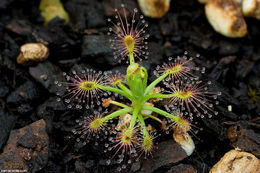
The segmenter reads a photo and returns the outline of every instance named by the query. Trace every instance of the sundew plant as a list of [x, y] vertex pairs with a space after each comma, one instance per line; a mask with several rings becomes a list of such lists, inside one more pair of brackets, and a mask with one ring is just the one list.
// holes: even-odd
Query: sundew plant
[[[119, 10], [115, 10], [116, 13], [115, 18], [107, 20], [111, 25], [107, 34], [111, 36], [111, 46], [114, 50], [114, 57], [121, 61], [125, 59], [129, 64], [126, 70], [126, 76], [119, 73], [105, 72], [100, 72], [90, 69], [84, 70], [78, 73], [74, 71], [72, 76], [66, 75], [67, 82], [65, 84], [68, 92], [65, 97], [65, 102], [68, 103], [68, 107], [72, 107], [72, 103], [76, 101], [75, 107], [80, 109], [87, 108], [95, 108], [95, 104], [107, 109], [113, 105], [113, 109], [104, 111], [97, 109], [92, 115], [88, 115], [78, 122], [79, 127], [73, 130], [73, 133], [79, 135], [78, 141], [83, 138], [84, 144], [92, 140], [104, 137], [109, 142], [104, 142], [105, 147], [104, 152], [111, 151], [113, 156], [107, 162], [108, 165], [114, 157], [118, 158], [118, 163], [122, 162], [124, 158], [128, 158], [128, 162], [132, 163], [130, 158], [143, 156], [149, 157], [155, 148], [155, 137], [159, 135], [155, 133], [155, 128], [146, 122], [153, 124], [160, 123], [162, 130], [167, 132], [173, 130], [175, 140], [180, 143], [179, 139], [187, 139], [188, 133], [191, 129], [191, 122], [195, 116], [203, 118], [204, 116], [211, 117], [219, 113], [214, 110], [214, 106], [218, 103], [217, 98], [220, 93], [214, 92], [210, 92], [208, 88], [211, 82], [202, 82], [196, 74], [199, 72], [204, 73], [205, 69], [201, 68], [195, 67], [191, 57], [185, 54], [181, 57], [173, 58], [169, 58], [170, 63], [166, 63], [156, 67], [154, 74], [157, 78], [153, 81], [148, 83], [148, 73], [145, 67], [141, 66], [136, 60], [140, 60], [143, 58], [149, 58], [147, 51], [147, 39], [149, 36], [145, 31], [148, 26], [142, 15], [138, 15], [136, 8], [131, 15], [127, 15], [128, 13], [124, 7]], [[109, 97], [111, 93], [126, 98], [120, 102], [113, 97]], [[166, 106], [162, 108], [156, 107], [158, 102], [163, 102]], [[165, 85], [165, 87], [157, 87], [160, 82], [160, 86]], [[106, 100], [103, 96], [108, 96]]]

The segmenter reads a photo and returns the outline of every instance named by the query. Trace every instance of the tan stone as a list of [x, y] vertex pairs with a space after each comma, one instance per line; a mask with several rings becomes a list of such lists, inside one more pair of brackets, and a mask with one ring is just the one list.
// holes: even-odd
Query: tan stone
[[254, 17], [258, 19], [259, 21], [260, 19], [260, 0], [242, 0], [242, 7], [243, 15], [249, 17]]
[[238, 37], [242, 37], [246, 35], [247, 33], [247, 27], [244, 19], [242, 14], [241, 5], [235, 0], [210, 0], [205, 6], [205, 12], [208, 20], [211, 25], [215, 30], [216, 31], [223, 35], [227, 37], [234, 37], [232, 38]]
[[120, 115], [118, 123], [116, 127], [116, 130], [120, 130], [121, 131], [126, 130], [130, 123], [132, 119], [132, 115], [130, 114], [122, 114], [124, 115]]
[[20, 49], [20, 53], [17, 58], [17, 63], [20, 64], [26, 64], [33, 61], [35, 62], [39, 62], [43, 61], [47, 59], [49, 55], [49, 51], [47, 47], [44, 45], [40, 43], [29, 43], [22, 45]]
[[192, 139], [188, 133], [186, 132], [182, 132], [179, 130], [175, 130], [179, 128], [174, 128], [174, 130], [173, 137], [175, 141], [179, 144], [189, 157], [192, 154], [195, 149], [195, 145]]
[[170, 0], [138, 0], [139, 5], [142, 12], [145, 16], [153, 18], [160, 18], [165, 15], [168, 11], [170, 7]]
[[216, 164], [214, 166], [210, 171], [210, 173], [260, 173], [260, 162], [253, 154], [245, 152], [241, 152], [236, 150], [231, 150], [222, 157], [220, 161]]

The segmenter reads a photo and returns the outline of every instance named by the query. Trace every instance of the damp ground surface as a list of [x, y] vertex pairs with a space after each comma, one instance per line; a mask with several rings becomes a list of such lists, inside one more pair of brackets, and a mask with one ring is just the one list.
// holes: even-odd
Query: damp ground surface
[[[51, 21], [48, 27], [43, 27], [43, 20], [38, 9], [39, 1], [13, 0], [1, 0], [0, 5], [0, 151], [3, 155], [4, 149], [11, 137], [10, 132], [21, 134], [25, 129], [32, 128], [38, 123], [37, 130], [41, 131], [43, 135], [31, 130], [31, 134], [23, 135], [17, 142], [14, 150], [22, 150], [23, 156], [16, 166], [20, 168], [25, 164], [29, 172], [46, 173], [89, 172], [101, 173], [114, 172], [125, 163], [112, 163], [107, 167], [106, 162], [112, 154], [104, 153], [104, 144], [101, 140], [97, 143], [91, 142], [84, 145], [81, 141], [77, 142], [76, 137], [71, 132], [80, 116], [89, 116], [91, 111], [68, 109], [66, 104], [59, 100], [57, 94], [62, 95], [67, 91], [57, 85], [54, 81], [64, 81], [63, 71], [69, 74], [70, 72], [90, 68], [103, 71], [108, 70], [118, 70], [124, 74], [127, 66], [125, 62], [120, 63], [113, 58], [113, 51], [109, 47], [107, 32], [108, 28], [107, 18], [113, 16], [113, 8], [120, 5], [122, 1], [116, 0], [99, 1], [93, 0], [64, 0], [63, 3], [72, 21], [65, 25], [63, 20], [56, 18]], [[143, 60], [142, 65], [146, 67], [151, 77], [157, 65], [167, 62], [168, 57], [175, 57], [183, 55], [184, 51], [188, 51], [189, 56], [201, 55], [193, 60], [197, 66], [207, 67], [203, 78], [213, 82], [215, 91], [219, 91], [223, 94], [219, 99], [219, 104], [215, 109], [220, 113], [212, 118], [194, 119], [194, 131], [200, 129], [198, 133], [191, 135], [197, 148], [190, 157], [183, 156], [183, 153], [173, 150], [170, 146], [176, 146], [172, 139], [172, 134], [166, 134], [160, 131], [160, 127], [155, 125], [162, 135], [155, 139], [159, 146], [164, 146], [154, 151], [154, 158], [134, 160], [126, 165], [121, 172], [147, 172], [144, 168], [148, 166], [150, 172], [195, 171], [200, 173], [207, 172], [228, 151], [236, 147], [260, 157], [260, 144], [259, 140], [260, 130], [260, 100], [248, 93], [250, 89], [254, 91], [260, 90], [260, 22], [255, 19], [246, 18], [248, 34], [245, 38], [233, 39], [224, 37], [214, 31], [207, 21], [204, 12], [204, 6], [193, 0], [186, 0], [182, 1], [172, 1], [170, 12], [160, 19], [146, 19], [149, 25], [147, 32], [150, 34], [149, 43], [149, 55], [148, 60]], [[49, 58], [45, 61], [27, 66], [18, 65], [16, 61], [20, 46], [31, 42], [40, 42], [46, 44], [50, 52]], [[10, 163], [12, 159], [0, 156], [1, 169]], [[134, 1], [126, 4], [131, 10], [139, 5]], [[228, 107], [232, 106], [232, 112], [228, 111]], [[169, 152], [162, 150], [169, 147]], [[154, 164], [151, 159], [158, 159]], [[48, 154], [46, 154], [46, 146], [48, 146]], [[25, 153], [32, 153], [31, 157]], [[172, 156], [174, 152], [179, 154]], [[43, 129], [47, 134], [43, 133]]]

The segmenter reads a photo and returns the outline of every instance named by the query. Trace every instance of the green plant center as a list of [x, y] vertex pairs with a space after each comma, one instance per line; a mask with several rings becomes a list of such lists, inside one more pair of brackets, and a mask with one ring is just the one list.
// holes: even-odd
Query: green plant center
[[189, 99], [192, 95], [192, 92], [190, 91], [177, 91], [173, 93], [175, 94], [174, 95], [179, 98], [183, 100]]
[[90, 123], [90, 128], [96, 130], [100, 128], [103, 123], [103, 120], [100, 118], [98, 118], [96, 119]]
[[190, 130], [191, 128], [190, 123], [186, 120], [180, 117], [177, 117], [175, 121], [177, 122], [178, 126], [182, 131], [182, 132], [186, 132]]
[[151, 149], [153, 144], [152, 140], [149, 135], [146, 135], [143, 141], [143, 148], [146, 150], [150, 150]]
[[170, 74], [174, 74], [178, 73], [182, 70], [182, 66], [181, 65], [178, 65], [174, 66], [166, 70], [166, 73]]
[[129, 65], [127, 69], [127, 74], [129, 75], [133, 75], [139, 71], [140, 67], [138, 63], [133, 63]]
[[130, 53], [128, 54], [132, 54], [134, 52], [135, 42], [134, 38], [130, 35], [128, 35], [124, 37], [124, 42], [128, 52]]
[[131, 144], [132, 140], [132, 136], [133, 134], [132, 130], [129, 129], [127, 130], [123, 133], [121, 140], [122, 140], [122, 143], [127, 144]]
[[84, 91], [89, 91], [94, 90], [98, 88], [98, 84], [96, 82], [90, 81], [83, 81], [85, 82], [81, 82], [79, 86], [80, 89]]

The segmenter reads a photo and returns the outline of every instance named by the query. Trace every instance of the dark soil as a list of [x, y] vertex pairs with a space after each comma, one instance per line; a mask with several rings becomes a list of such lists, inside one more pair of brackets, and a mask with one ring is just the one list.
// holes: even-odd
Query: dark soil
[[[37, 173], [97, 172], [115, 172], [116, 166], [106, 166], [105, 162], [108, 156], [103, 154], [101, 145], [95, 146], [90, 143], [85, 146], [80, 145], [72, 135], [71, 130], [75, 125], [75, 121], [79, 116], [87, 113], [83, 111], [68, 110], [63, 103], [57, 101], [57, 95], [63, 95], [66, 91], [55, 84], [55, 81], [64, 81], [63, 72], [69, 72], [73, 69], [86, 68], [90, 67], [99, 70], [119, 70], [124, 73], [126, 66], [124, 62], [120, 64], [112, 55], [112, 50], [107, 45], [108, 36], [106, 36], [108, 25], [105, 20], [111, 15], [111, 9], [121, 4], [120, 0], [68, 0], [63, 0], [64, 5], [70, 16], [71, 20], [70, 24], [64, 24], [63, 20], [56, 18], [51, 21], [48, 27], [43, 27], [43, 19], [38, 8], [39, 0], [32, 1], [24, 0], [1, 0], [0, 5], [0, 146], [1, 153], [7, 141], [11, 130], [21, 128], [43, 118], [47, 124], [47, 132], [49, 136], [49, 151], [47, 165]], [[229, 140], [226, 134], [228, 128], [233, 125], [241, 129], [252, 129], [255, 135], [259, 135], [260, 131], [258, 116], [260, 116], [260, 101], [255, 101], [247, 94], [249, 86], [253, 89], [260, 90], [260, 22], [255, 19], [247, 18], [248, 35], [244, 38], [234, 39], [224, 37], [214, 31], [207, 21], [204, 12], [204, 7], [195, 0], [172, 0], [171, 8], [168, 14], [160, 19], [146, 19], [149, 24], [148, 31], [150, 35], [149, 42], [150, 57], [142, 62], [149, 71], [151, 77], [156, 66], [166, 61], [169, 56], [175, 57], [188, 51], [190, 56], [202, 55], [194, 61], [198, 66], [206, 67], [205, 78], [212, 80], [216, 90], [222, 92], [222, 97], [219, 99], [220, 103], [216, 109], [220, 113], [212, 118], [196, 119], [196, 126], [202, 129], [193, 138], [196, 144], [196, 150], [191, 156], [181, 161], [159, 168], [153, 172], [166, 172], [179, 164], [186, 164], [191, 165], [200, 173], [208, 172], [211, 167], [228, 151], [238, 144]], [[17, 65], [16, 61], [20, 46], [30, 42], [40, 42], [47, 43], [50, 53], [48, 60], [28, 66]], [[122, 172], [131, 172], [138, 171], [142, 165], [139, 161]], [[250, 149], [250, 146], [242, 149], [253, 154], [260, 158], [259, 148]], [[172, 135], [164, 135], [156, 141], [161, 142], [172, 138]], [[131, 1], [129, 8], [137, 7], [137, 3]], [[228, 105], [232, 105], [232, 112], [228, 111]], [[46, 74], [47, 78], [41, 77], [42, 72]]]

